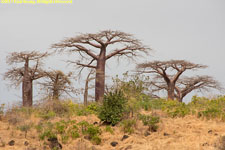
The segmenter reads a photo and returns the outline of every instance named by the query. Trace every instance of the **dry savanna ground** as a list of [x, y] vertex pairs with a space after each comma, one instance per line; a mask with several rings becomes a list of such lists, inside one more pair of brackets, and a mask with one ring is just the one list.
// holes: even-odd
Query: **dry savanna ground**
[[[225, 150], [225, 122], [218, 121], [214, 120], [208, 120], [202, 119], [192, 115], [188, 115], [184, 117], [172, 118], [167, 117], [163, 112], [159, 111], [155, 111], [147, 112], [143, 111], [140, 113], [145, 114], [154, 113], [152, 114], [160, 116], [160, 123], [158, 124], [159, 128], [158, 128], [157, 132], [151, 132], [150, 135], [146, 134], [147, 127], [143, 125], [141, 121], [137, 120], [135, 128], [134, 133], [130, 134], [125, 134], [122, 130], [120, 124], [112, 127], [114, 133], [105, 132], [106, 125], [100, 124], [100, 120], [93, 114], [85, 116], [77, 116], [61, 118], [56, 117], [48, 121], [55, 122], [63, 119], [66, 120], [86, 121], [91, 124], [95, 124], [100, 127], [103, 132], [101, 133], [100, 137], [102, 141], [100, 145], [96, 145], [92, 144], [89, 140], [82, 136], [74, 140], [69, 139], [67, 143], [63, 144], [59, 137], [59, 143], [61, 143], [63, 150]], [[31, 115], [29, 118], [24, 118], [20, 120], [20, 118], [16, 118], [16, 114], [14, 114], [14, 118], [11, 116], [1, 118], [0, 125], [0, 150], [46, 150], [50, 149], [49, 142], [48, 140], [39, 140], [39, 134], [35, 128], [31, 128], [28, 132], [25, 139], [25, 133], [17, 129], [16, 125], [21, 124], [26, 122], [35, 125], [42, 121], [42, 119]], [[117, 142], [116, 146], [112, 146], [112, 142]], [[125, 139], [123, 135], [128, 135]]]

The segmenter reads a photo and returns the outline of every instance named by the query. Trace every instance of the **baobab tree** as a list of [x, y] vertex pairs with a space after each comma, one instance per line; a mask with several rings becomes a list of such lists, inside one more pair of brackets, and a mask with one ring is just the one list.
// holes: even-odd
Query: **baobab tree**
[[175, 86], [175, 95], [176, 99], [182, 102], [183, 98], [189, 93], [194, 90], [201, 91], [199, 92], [206, 91], [210, 91], [210, 89], [216, 89], [222, 91], [220, 90], [224, 90], [223, 89], [218, 82], [219, 81], [214, 80], [212, 77], [208, 76], [197, 76], [193, 77], [184, 77], [178, 80], [178, 86]]
[[[32, 106], [33, 100], [33, 81], [42, 78], [44, 75], [43, 71], [41, 68], [41, 63], [42, 59], [50, 55], [46, 52], [47, 53], [42, 53], [35, 51], [25, 51], [21, 52], [14, 52], [8, 55], [6, 62], [10, 65], [24, 64], [23, 66], [19, 67], [15, 66], [11, 69], [6, 72], [4, 76], [5, 79], [8, 79], [13, 83], [11, 84], [17, 87], [22, 83], [22, 94], [23, 106], [28, 107]], [[32, 66], [29, 65], [32, 64]]]
[[121, 58], [122, 56], [133, 59], [141, 54], [141, 53], [148, 54], [150, 49], [142, 44], [139, 40], [135, 38], [130, 34], [119, 31], [106, 30], [95, 34], [81, 34], [75, 37], [68, 38], [58, 43], [51, 45], [55, 50], [61, 52], [66, 51], [70, 53], [77, 53], [80, 55], [80, 59], [76, 61], [70, 61], [70, 63], [75, 63], [79, 67], [81, 67], [81, 72], [84, 67], [90, 68], [94, 68], [96, 73], [95, 78], [95, 100], [101, 102], [102, 102], [104, 94], [105, 82], [105, 67], [107, 60], [108, 60], [114, 57]]
[[94, 74], [94, 69], [91, 69], [87, 76], [85, 81], [84, 96], [84, 106], [87, 106], [88, 104], [88, 92], [91, 87], [89, 86], [89, 82], [95, 78], [91, 77], [92, 74]]
[[186, 71], [190, 70], [194, 71], [194, 70], [206, 68], [207, 66], [199, 64], [192, 63], [184, 60], [172, 60], [168, 61], [156, 61], [145, 63], [144, 63], [137, 65], [137, 68], [138, 72], [143, 73], [149, 73], [154, 75], [151, 82], [150, 81], [150, 85], [152, 88], [152, 93], [158, 92], [163, 90], [167, 92], [168, 99], [172, 99], [172, 100], [176, 99], [181, 102], [186, 95], [194, 90], [196, 90], [203, 91], [203, 90], [207, 91], [211, 89], [221, 89], [221, 87], [219, 83], [211, 77], [209, 76], [202, 76], [186, 77], [182, 77], [183, 73]]
[[74, 89], [70, 80], [72, 74], [70, 71], [68, 74], [64, 74], [62, 71], [58, 70], [53, 70], [51, 71], [46, 71], [44, 72], [45, 76], [43, 81], [39, 82], [39, 83], [43, 88], [44, 89], [48, 92], [50, 97], [52, 97], [53, 100], [59, 100], [59, 98], [62, 94], [66, 93], [66, 94], [70, 95], [70, 93], [74, 91]]

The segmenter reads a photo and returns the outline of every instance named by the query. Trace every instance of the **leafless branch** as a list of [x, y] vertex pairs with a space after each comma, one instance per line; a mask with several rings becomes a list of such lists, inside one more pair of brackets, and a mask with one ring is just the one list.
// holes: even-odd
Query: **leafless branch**
[[[194, 70], [206, 68], [207, 66], [199, 64], [195, 64], [184, 60], [171, 60], [169, 61], [156, 61], [145, 63], [144, 63], [137, 65], [137, 71], [140, 73], [149, 73], [154, 75], [154, 77], [152, 81], [151, 82], [151, 86], [153, 86], [152, 92], [157, 92], [162, 90], [166, 90], [168, 94], [168, 98], [171, 99], [177, 98], [180, 101], [182, 101], [183, 97], [187, 95], [189, 93], [194, 90], [196, 90], [203, 91], [201, 90], [207, 91], [210, 89], [216, 89], [220, 91], [221, 87], [218, 82], [213, 79], [212, 77], [206, 76], [187, 77], [183, 78], [181, 76], [185, 71], [190, 70]], [[172, 71], [172, 74], [168, 74], [171, 73]]]

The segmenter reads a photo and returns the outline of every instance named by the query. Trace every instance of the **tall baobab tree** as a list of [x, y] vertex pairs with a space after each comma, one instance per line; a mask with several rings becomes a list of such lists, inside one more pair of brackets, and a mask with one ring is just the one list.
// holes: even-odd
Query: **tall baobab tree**
[[169, 61], [156, 61], [145, 63], [144, 63], [137, 65], [137, 68], [138, 72], [143, 73], [147, 73], [154, 74], [154, 76], [150, 84], [150, 85], [153, 89], [152, 88], [152, 93], [164, 90], [167, 91], [168, 99], [172, 99], [173, 101], [176, 97], [176, 99], [181, 102], [186, 95], [194, 90], [198, 90], [203, 91], [201, 90], [217, 89], [221, 89], [221, 88], [218, 82], [213, 79], [212, 77], [206, 76], [184, 77], [182, 77], [182, 75], [185, 71], [192, 70], [202, 69], [207, 67], [207, 66], [199, 64], [195, 64], [184, 60], [171, 60]]
[[119, 31], [106, 30], [95, 34], [80, 34], [79, 36], [68, 38], [58, 43], [52, 45], [52, 49], [53, 48], [60, 52], [66, 51], [70, 53], [77, 53], [80, 55], [80, 59], [77, 61], [71, 61], [69, 62], [74, 63], [79, 67], [81, 67], [81, 71], [85, 67], [90, 68], [94, 68], [96, 73], [95, 84], [95, 100], [101, 102], [102, 102], [104, 94], [105, 82], [105, 69], [106, 61], [114, 57], [120, 58], [123, 56], [133, 59], [137, 56], [141, 56], [139, 52], [143, 53], [148, 54], [150, 49], [142, 44], [139, 40], [135, 38], [130, 34]]
[[[38, 79], [44, 76], [43, 70], [41, 68], [41, 63], [42, 59], [48, 56], [50, 54], [46, 53], [42, 53], [35, 51], [25, 51], [21, 52], [14, 52], [8, 55], [7, 60], [6, 62], [10, 65], [17, 64], [25, 64], [21, 67], [17, 67], [15, 66], [11, 69], [5, 73], [4, 78], [6, 79], [8, 79], [13, 83], [11, 84], [17, 87], [22, 83], [22, 92], [23, 106], [28, 107], [32, 106], [33, 100], [33, 81]], [[33, 64], [31, 67], [30, 64]]]
[[74, 91], [74, 87], [73, 89], [72, 84], [70, 80], [72, 74], [70, 71], [68, 74], [64, 74], [62, 71], [58, 70], [54, 70], [52, 71], [46, 71], [44, 72], [45, 76], [43, 81], [38, 83], [44, 88], [42, 89], [44, 89], [49, 92], [49, 94], [53, 99], [54, 100], [58, 100], [60, 96], [64, 93], [70, 95], [70, 93]]

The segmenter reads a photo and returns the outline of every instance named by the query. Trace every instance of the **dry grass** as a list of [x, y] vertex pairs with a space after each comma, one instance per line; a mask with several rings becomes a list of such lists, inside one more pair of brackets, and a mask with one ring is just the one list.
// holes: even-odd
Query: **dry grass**
[[[146, 131], [147, 127], [143, 126], [141, 122], [137, 121], [136, 129], [134, 134], [129, 135], [129, 138], [123, 141], [121, 141], [124, 134], [119, 126], [112, 127], [114, 131], [114, 135], [108, 132], [103, 132], [101, 136], [103, 142], [99, 145], [92, 145], [90, 141], [87, 140], [82, 137], [75, 140], [68, 141], [68, 144], [62, 144], [64, 150], [112, 150], [116, 149], [121, 150], [165, 150], [221, 150], [225, 148], [225, 122], [214, 121], [210, 120], [203, 120], [198, 118], [194, 116], [187, 116], [183, 118], [168, 118], [161, 112], [156, 112], [156, 111], [152, 113], [155, 114], [160, 115], [161, 119], [159, 126], [158, 132], [155, 132], [148, 136], [144, 136], [144, 132]], [[27, 122], [31, 123], [36, 124], [41, 121], [41, 119], [32, 115], [28, 116], [24, 116], [17, 114], [19, 116], [14, 116], [15, 114], [11, 113], [11, 115], [7, 115], [0, 123], [0, 150], [25, 150], [29, 148], [35, 148], [38, 150], [49, 149], [45, 142], [39, 140], [37, 131], [33, 128], [28, 131], [26, 139], [24, 135], [22, 131], [16, 129], [16, 126], [23, 124]], [[70, 118], [63, 118], [65, 120], [70, 119], [75, 120], [78, 122], [82, 121], [86, 121], [90, 123], [99, 122], [99, 119], [94, 115], [90, 115], [86, 116], [74, 116]], [[115, 148], [110, 145], [113, 140], [119, 143]], [[16, 141], [14, 146], [9, 146], [8, 142], [12, 140]], [[51, 122], [55, 122], [63, 119], [57, 117], [53, 119], [52, 118]], [[28, 146], [23, 145], [25, 141], [29, 142]], [[104, 131], [105, 127], [103, 125], [99, 127]], [[12, 120], [15, 119], [20, 121], [9, 121], [10, 119]], [[143, 112], [142, 113], [147, 114], [150, 112]]]

